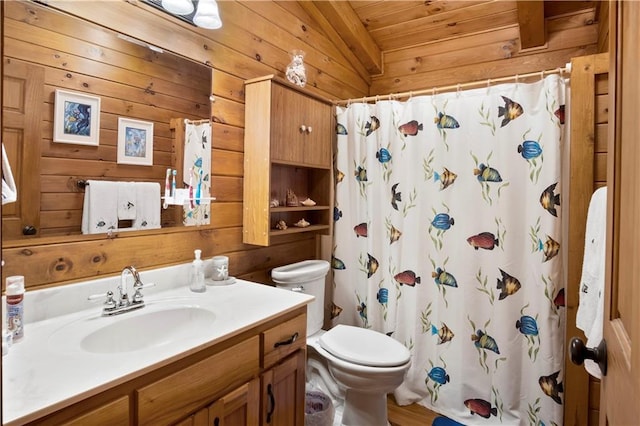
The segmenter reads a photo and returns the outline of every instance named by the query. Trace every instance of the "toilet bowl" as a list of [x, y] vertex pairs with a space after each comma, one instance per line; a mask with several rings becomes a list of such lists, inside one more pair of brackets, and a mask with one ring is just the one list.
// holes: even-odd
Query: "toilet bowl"
[[329, 263], [322, 260], [309, 260], [273, 269], [271, 276], [278, 287], [310, 294], [316, 298], [308, 307], [307, 336], [308, 357], [307, 366], [307, 381], [314, 381], [320, 389], [329, 394], [338, 404], [343, 403], [342, 425], [357, 426], [388, 426], [386, 395], [401, 384], [410, 365], [410, 353], [406, 347], [385, 334], [367, 329], [345, 325], [338, 325], [327, 331], [321, 330], [324, 311], [324, 294], [325, 278], [329, 268]]

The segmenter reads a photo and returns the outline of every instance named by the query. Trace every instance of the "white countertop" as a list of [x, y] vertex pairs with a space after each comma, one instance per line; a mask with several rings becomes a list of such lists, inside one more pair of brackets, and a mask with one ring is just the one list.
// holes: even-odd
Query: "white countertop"
[[[251, 328], [280, 314], [305, 305], [314, 300], [312, 296], [241, 280], [227, 286], [208, 286], [205, 293], [192, 293], [185, 284], [190, 264], [139, 272], [143, 283], [155, 282], [157, 286], [144, 290], [146, 306], [139, 310], [111, 317], [101, 317], [102, 306], [100, 302], [94, 304], [86, 300], [88, 295], [115, 291], [120, 277], [112, 277], [25, 293], [25, 328], [24, 338], [10, 347], [8, 354], [3, 357], [3, 399], [2, 404], [3, 424], [20, 424], [52, 412], [169, 363]], [[148, 349], [104, 354], [75, 350], [73, 342], [61, 342], [56, 332], [64, 325], [88, 319], [95, 325], [122, 319], [129, 315], [135, 315], [173, 301], [178, 305], [185, 304], [201, 306], [214, 312], [215, 319], [211, 328], [201, 333]]]

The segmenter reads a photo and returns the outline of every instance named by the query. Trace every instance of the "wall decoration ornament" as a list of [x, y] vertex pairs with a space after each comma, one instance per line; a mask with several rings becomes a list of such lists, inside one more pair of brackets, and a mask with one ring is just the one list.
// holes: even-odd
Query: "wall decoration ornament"
[[118, 131], [117, 164], [125, 164], [153, 166], [153, 122], [150, 122], [120, 117], [118, 119]]
[[56, 89], [55, 93], [54, 116], [54, 125], [53, 142], [95, 146], [99, 146], [100, 118], [100, 97], [89, 95], [82, 93], [72, 92], [60, 89]]
[[288, 80], [292, 83], [297, 85], [301, 87], [305, 86], [307, 81], [306, 70], [304, 63], [305, 52], [301, 50], [295, 50], [291, 52], [291, 56], [292, 60], [287, 67], [286, 72], [286, 76]]

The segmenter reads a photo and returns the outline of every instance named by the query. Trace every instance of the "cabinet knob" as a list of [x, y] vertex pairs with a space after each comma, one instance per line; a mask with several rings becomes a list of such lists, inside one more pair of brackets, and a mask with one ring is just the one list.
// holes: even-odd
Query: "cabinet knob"
[[304, 124], [300, 126], [300, 132], [302, 133], [306, 132], [307, 128]]
[[22, 231], [23, 235], [27, 236], [30, 235], [34, 235], [37, 233], [37, 229], [34, 226], [30, 225], [25, 225]]
[[309, 126], [307, 128], [307, 132], [309, 135], [312, 131], [312, 128], [313, 127]]

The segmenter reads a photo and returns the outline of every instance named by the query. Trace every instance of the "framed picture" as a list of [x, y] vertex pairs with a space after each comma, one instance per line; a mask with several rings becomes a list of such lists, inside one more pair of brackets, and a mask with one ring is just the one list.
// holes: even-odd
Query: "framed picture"
[[122, 164], [127, 164], [153, 166], [153, 122], [149, 122], [120, 117], [119, 116], [118, 123], [117, 163]]
[[55, 93], [54, 126], [53, 142], [97, 146], [99, 145], [100, 120], [100, 98], [82, 93], [72, 92], [60, 89], [56, 89]]

